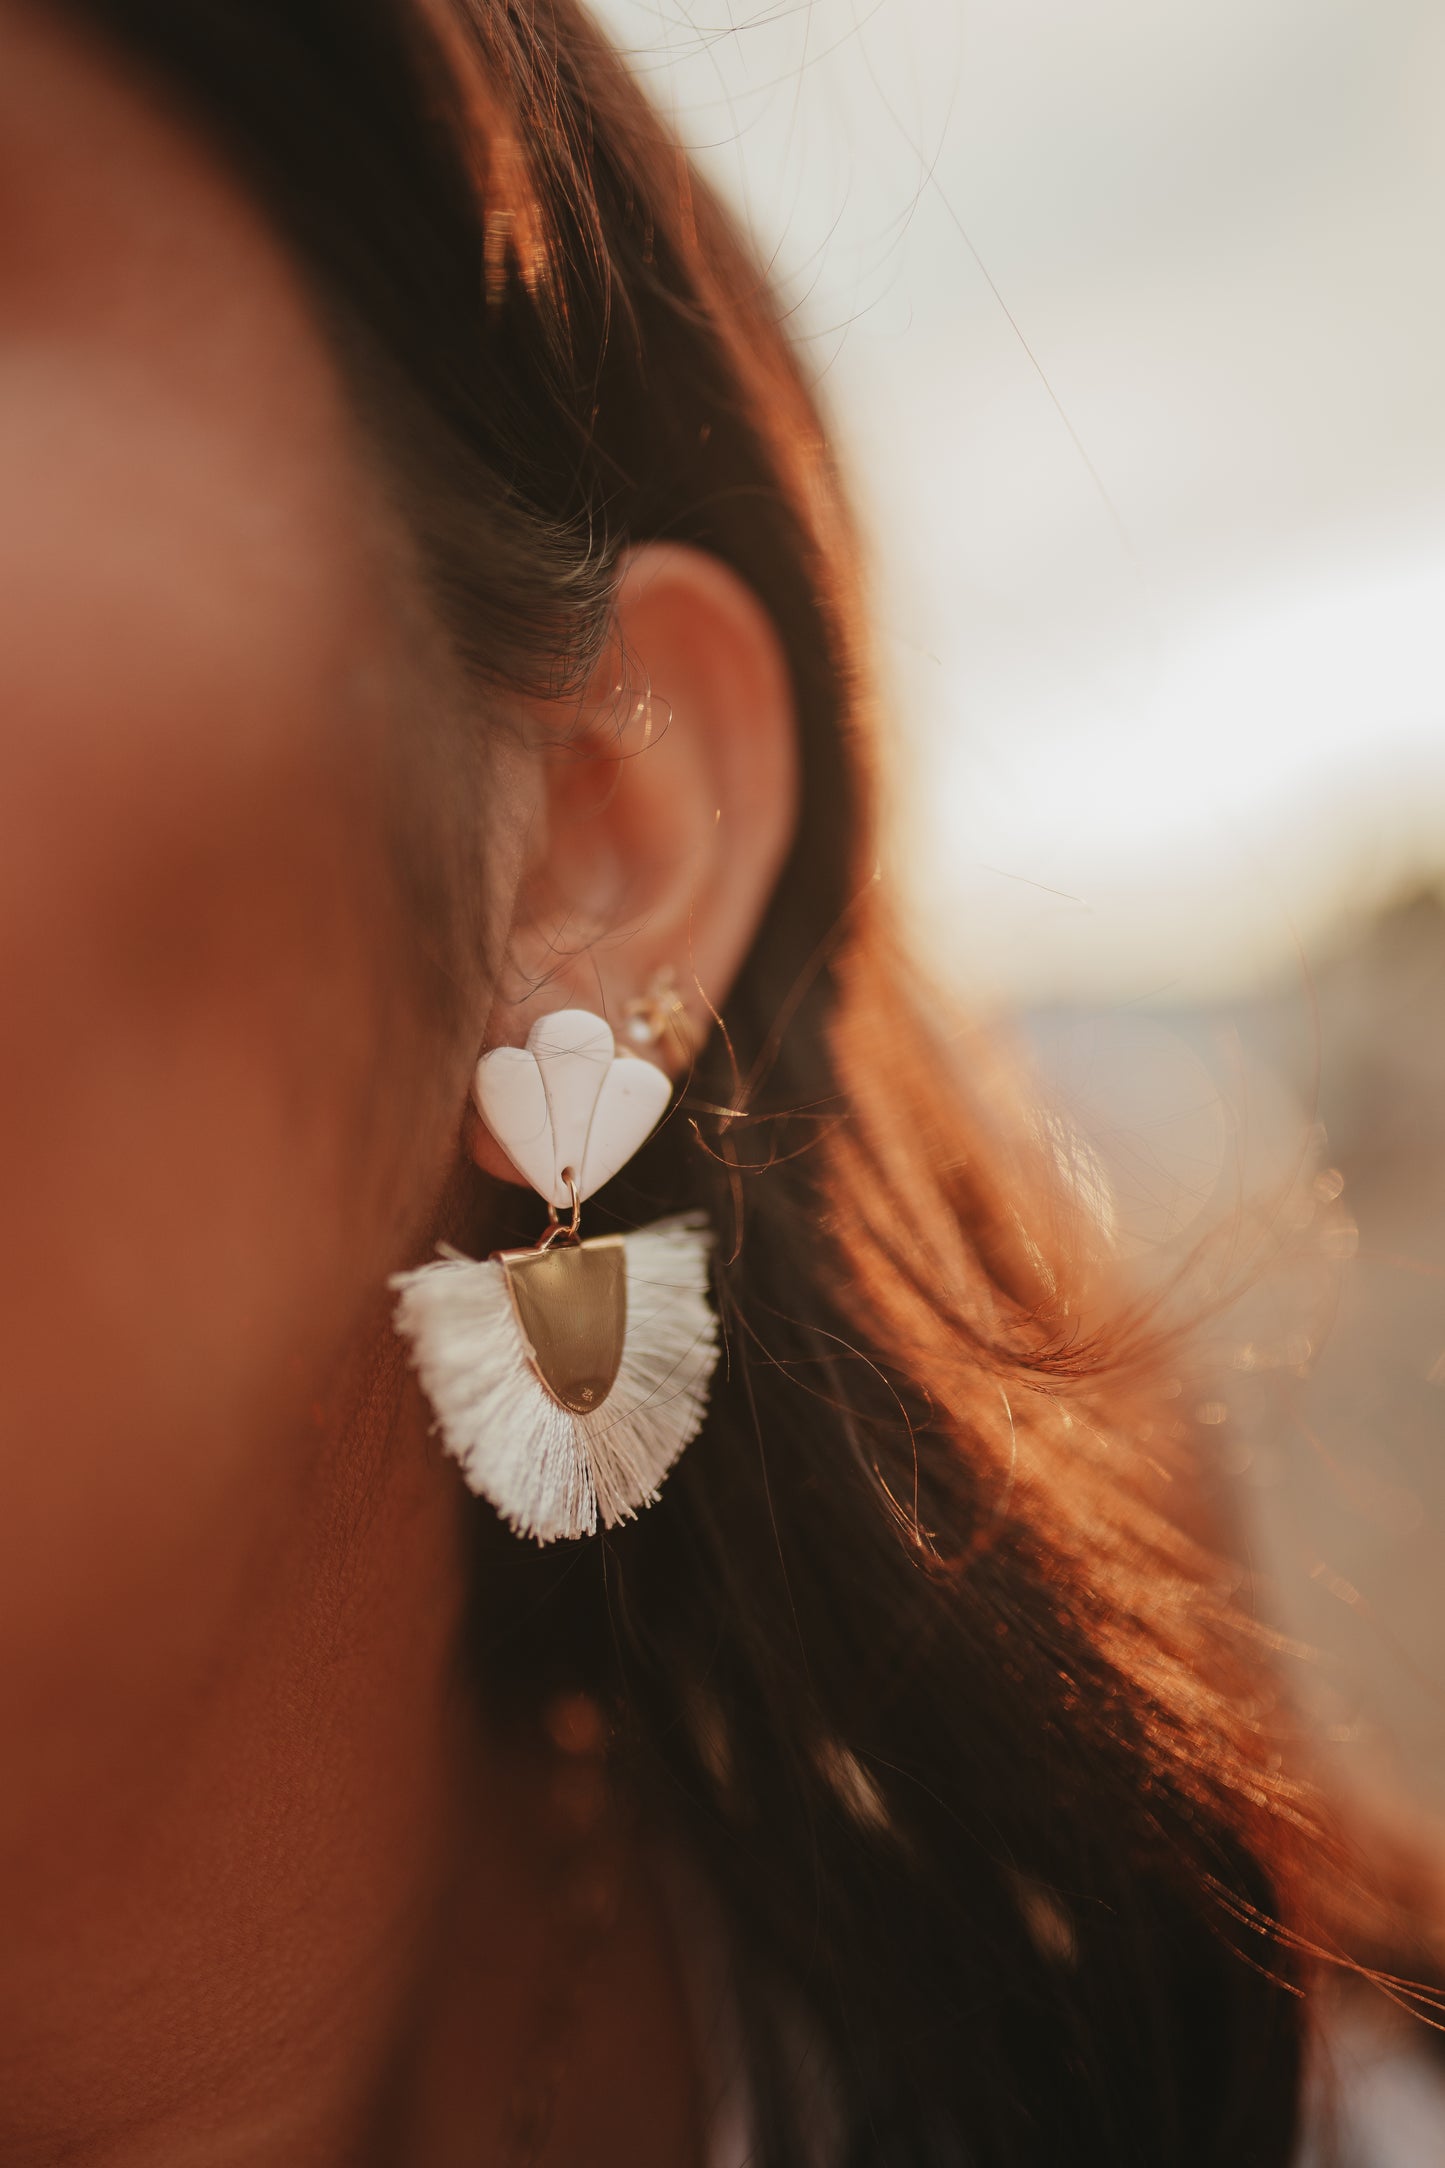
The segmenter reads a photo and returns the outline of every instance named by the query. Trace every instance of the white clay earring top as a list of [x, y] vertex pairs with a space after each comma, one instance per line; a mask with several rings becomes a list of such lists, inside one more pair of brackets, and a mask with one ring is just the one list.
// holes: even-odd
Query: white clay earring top
[[572, 1009], [548, 1013], [533, 1025], [524, 1048], [500, 1047], [481, 1057], [474, 1076], [473, 1095], [479, 1114], [516, 1168], [555, 1211], [574, 1202], [563, 1170], [574, 1172], [579, 1200], [592, 1195], [629, 1160], [659, 1122], [671, 1096], [672, 1086], [664, 1070], [643, 1058], [617, 1054], [613, 1034], [605, 1019], [588, 1011]]

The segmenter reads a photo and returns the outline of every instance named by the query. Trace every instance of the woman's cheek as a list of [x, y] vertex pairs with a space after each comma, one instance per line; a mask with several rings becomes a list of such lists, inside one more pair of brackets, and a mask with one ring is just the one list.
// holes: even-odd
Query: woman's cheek
[[43, 1686], [46, 1661], [134, 1630], [148, 1605], [204, 1636], [206, 1606], [222, 1602], [226, 1563], [306, 1472], [307, 1416], [350, 1325], [396, 1258], [385, 1175], [399, 1182], [407, 1156], [405, 1082], [416, 1023], [407, 1006], [381, 784], [392, 660], [341, 469], [333, 495], [268, 481], [221, 426], [214, 447], [157, 411], [150, 429], [116, 430], [97, 379], [87, 426], [51, 427], [42, 462], [9, 441], [0, 369], [0, 460], [10, 484], [0, 514], [0, 1152], [0, 1675]]

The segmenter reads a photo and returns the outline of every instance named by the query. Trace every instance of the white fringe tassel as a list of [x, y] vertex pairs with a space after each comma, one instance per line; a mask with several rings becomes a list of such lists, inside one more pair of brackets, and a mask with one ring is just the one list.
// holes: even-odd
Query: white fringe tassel
[[444, 1250], [441, 1259], [395, 1277], [390, 1284], [401, 1293], [394, 1317], [434, 1411], [443, 1441], [473, 1491], [487, 1498], [514, 1530], [541, 1543], [586, 1535], [628, 1520], [658, 1497], [661, 1483], [701, 1426], [717, 1354], [718, 1325], [707, 1291], [712, 1232], [703, 1214], [688, 1214], [657, 1223], [623, 1238], [627, 1270], [627, 1329], [618, 1377], [596, 1412], [574, 1415], [548, 1393], [529, 1359], [502, 1265]]

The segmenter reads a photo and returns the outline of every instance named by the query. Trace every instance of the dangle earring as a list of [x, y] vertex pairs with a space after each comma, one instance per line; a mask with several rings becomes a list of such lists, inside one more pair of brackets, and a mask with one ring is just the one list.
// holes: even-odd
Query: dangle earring
[[524, 1048], [497, 1048], [479, 1060], [472, 1090], [477, 1111], [515, 1166], [548, 1205], [548, 1223], [535, 1245], [475, 1261], [442, 1244], [438, 1260], [394, 1277], [397, 1329], [404, 1335], [445, 1444], [473, 1491], [486, 1497], [516, 1531], [544, 1543], [624, 1522], [657, 1498], [661, 1483], [701, 1425], [717, 1353], [717, 1320], [707, 1296], [712, 1232], [702, 1213], [679, 1215], [626, 1235], [581, 1238], [581, 1205], [631, 1158], [662, 1117], [673, 1089], [662, 1068], [617, 1049], [607, 1021], [585, 1010], [560, 1010], [537, 1021]]

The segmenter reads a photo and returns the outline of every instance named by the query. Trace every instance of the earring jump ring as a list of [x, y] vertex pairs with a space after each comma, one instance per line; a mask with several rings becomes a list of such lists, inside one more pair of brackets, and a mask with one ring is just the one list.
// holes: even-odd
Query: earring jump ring
[[548, 1226], [535, 1246], [540, 1252], [558, 1247], [570, 1247], [579, 1245], [581, 1240], [579, 1232], [581, 1208], [581, 1198], [576, 1172], [571, 1166], [561, 1169], [561, 1180], [568, 1186], [571, 1202], [571, 1218], [566, 1227], [561, 1223], [555, 1206], [548, 1201]]

